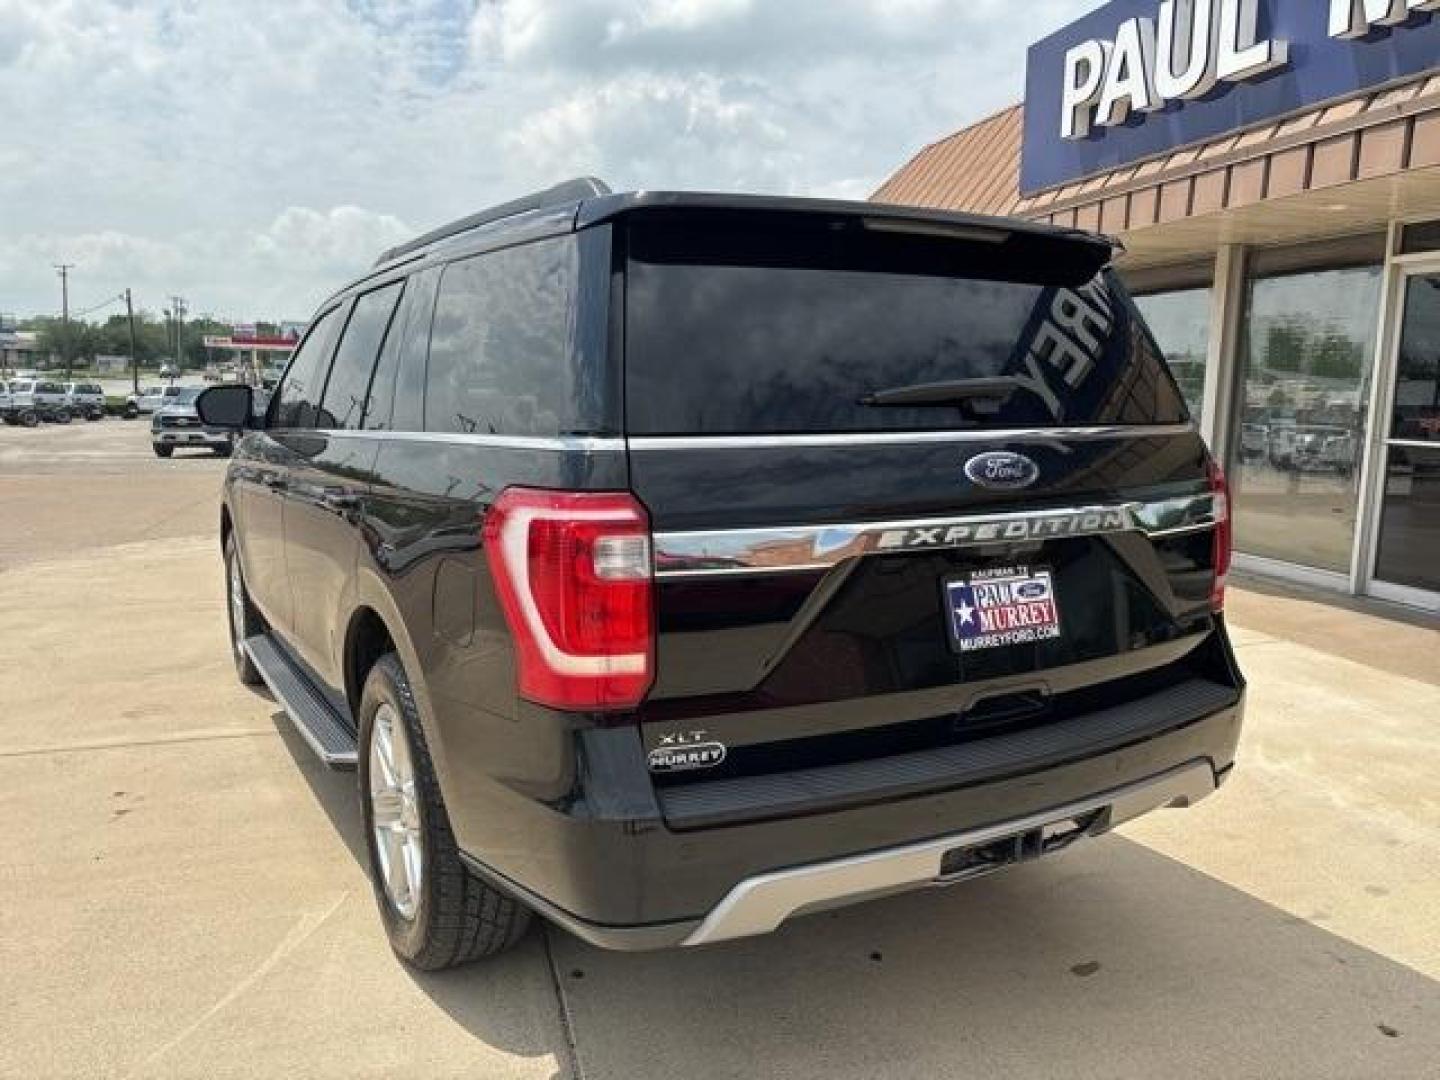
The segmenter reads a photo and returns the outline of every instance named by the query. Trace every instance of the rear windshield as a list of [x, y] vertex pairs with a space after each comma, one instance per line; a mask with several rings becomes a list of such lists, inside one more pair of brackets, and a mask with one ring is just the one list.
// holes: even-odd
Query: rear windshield
[[[634, 434], [755, 434], [826, 433], [990, 427], [1153, 424], [1185, 422], [1187, 410], [1158, 349], [1122, 286], [1088, 244], [1021, 234], [948, 237], [886, 231], [858, 220], [785, 219], [757, 224], [757, 216], [657, 214], [633, 220], [628, 236], [625, 325], [627, 429]], [[865, 402], [883, 391], [977, 379], [1000, 380], [1001, 392], [925, 405]]]

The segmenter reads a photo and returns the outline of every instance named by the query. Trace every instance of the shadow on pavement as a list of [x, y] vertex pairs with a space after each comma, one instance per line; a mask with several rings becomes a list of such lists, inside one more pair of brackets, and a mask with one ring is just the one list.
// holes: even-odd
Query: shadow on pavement
[[[1055, 859], [947, 890], [926, 891], [792, 921], [773, 936], [692, 951], [645, 954], [608, 953], [546, 928], [585, 1080], [687, 1077], [1152, 1077], [1166, 1075], [1305, 1078], [1440, 1076], [1440, 983], [1323, 929], [1324, 911], [1295, 916], [1123, 837], [1111, 835]], [[511, 1027], [492, 1024], [522, 964], [548, 967], [539, 935], [533, 933], [516, 954], [440, 976], [413, 975], [425, 994], [476, 1037], [489, 1043]], [[274, 719], [306, 780], [357, 861], [366, 862], [353, 774], [326, 770], [278, 713]], [[569, 1060], [562, 1031], [553, 1046], [504, 1048]]]
[[[532, 931], [517, 949], [493, 960], [445, 972], [431, 974], [415, 972], [396, 959], [395, 964], [409, 976], [418, 988], [463, 1029], [489, 1046], [528, 1058], [552, 1056], [563, 1069], [555, 1078], [569, 1077], [572, 1056], [560, 1018], [560, 1007], [553, 992], [550, 966], [542, 934]], [[355, 771], [330, 769], [317, 758], [284, 713], [277, 711], [270, 717], [299, 770], [338, 835], [367, 876], [369, 865]], [[552, 1032], [553, 1037], [545, 1040], [517, 1040], [517, 1034], [536, 1031]], [[523, 1013], [541, 1013], [517, 1023]], [[383, 948], [383, 935], [377, 933], [376, 939]], [[417, 1057], [424, 1059], [423, 1048], [417, 1048]]]
[[1434, 1077], [1440, 1056], [1440, 983], [1124, 838], [1113, 835], [1050, 861], [947, 890], [927, 891], [795, 921], [772, 937], [691, 952], [626, 957], [599, 951], [557, 934], [557, 955], [586, 1080], [640, 1076], [927, 1077], [1192, 1077]]

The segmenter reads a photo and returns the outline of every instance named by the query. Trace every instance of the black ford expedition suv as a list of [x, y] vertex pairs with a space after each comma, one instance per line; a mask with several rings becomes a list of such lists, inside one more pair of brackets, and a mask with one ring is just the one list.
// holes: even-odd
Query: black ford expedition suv
[[247, 429], [228, 471], [220, 520], [236, 663], [245, 682], [265, 681], [316, 752], [333, 765], [356, 764], [377, 900], [395, 950], [423, 969], [475, 959], [513, 944], [536, 911], [587, 940], [623, 950], [698, 945], [767, 932], [799, 913], [905, 889], [955, 882], [1054, 852], [1157, 807], [1190, 805], [1215, 790], [1233, 764], [1244, 693], [1221, 613], [1229, 546], [1227, 493], [1151, 336], [1111, 268], [1106, 239], [1027, 224], [867, 204], [660, 192], [617, 194], [582, 180], [471, 217], [394, 250], [320, 308], [263, 417], [253, 416], [246, 387], [212, 388], [199, 403], [207, 423]]

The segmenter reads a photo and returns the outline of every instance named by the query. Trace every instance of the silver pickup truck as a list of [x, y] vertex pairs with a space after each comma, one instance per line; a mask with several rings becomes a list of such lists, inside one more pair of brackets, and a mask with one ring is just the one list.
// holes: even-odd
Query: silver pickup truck
[[7, 424], [34, 427], [39, 423], [39, 418], [32, 406], [17, 401], [7, 382], [0, 381], [0, 420]]
[[67, 382], [64, 386], [68, 407], [72, 415], [91, 421], [103, 420], [105, 413], [105, 397], [103, 389], [96, 383]]
[[67, 423], [72, 419], [65, 388], [60, 383], [37, 379], [17, 379], [10, 382], [9, 391], [12, 409], [20, 410], [22, 415], [33, 415], [39, 420]]
[[123, 413], [125, 419], [134, 419], [142, 415], [150, 415], [170, 404], [178, 398], [184, 388], [173, 383], [162, 386], [153, 386], [144, 388], [140, 391], [127, 397]]

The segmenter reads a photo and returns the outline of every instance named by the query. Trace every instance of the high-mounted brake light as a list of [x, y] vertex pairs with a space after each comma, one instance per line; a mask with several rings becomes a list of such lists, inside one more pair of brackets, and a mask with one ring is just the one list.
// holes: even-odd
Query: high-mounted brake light
[[649, 520], [644, 508], [628, 493], [564, 492], [516, 487], [505, 490], [491, 507], [483, 526], [488, 562], [507, 622], [516, 642], [520, 696], [543, 705], [569, 710], [622, 710], [637, 707], [648, 690], [654, 674], [652, 567]]
[[1213, 533], [1213, 561], [1215, 574], [1211, 597], [1212, 610], [1217, 613], [1223, 612], [1225, 605], [1225, 594], [1232, 557], [1232, 535], [1229, 485], [1224, 472], [1218, 463], [1211, 460], [1207, 465], [1207, 480], [1213, 497], [1215, 525]]

